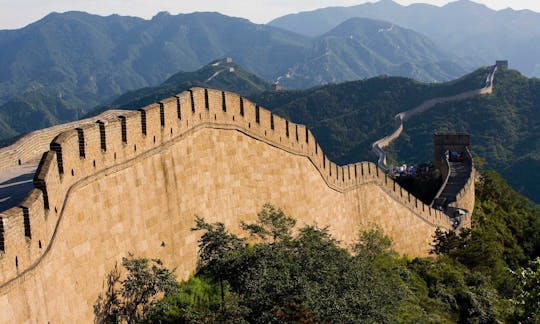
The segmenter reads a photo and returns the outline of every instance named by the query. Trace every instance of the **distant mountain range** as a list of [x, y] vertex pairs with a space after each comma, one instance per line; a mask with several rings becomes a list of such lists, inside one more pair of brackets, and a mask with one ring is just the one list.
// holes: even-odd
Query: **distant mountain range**
[[308, 36], [315, 37], [326, 33], [345, 21], [353, 17], [363, 17], [388, 21], [424, 34], [431, 38], [435, 43], [443, 49], [464, 58], [468, 62], [472, 62], [481, 65], [489, 64], [497, 59], [509, 59], [512, 66], [529, 76], [540, 76], [540, 14], [529, 10], [516, 10], [508, 9], [496, 11], [481, 4], [466, 0], [451, 2], [441, 7], [425, 4], [414, 4], [407, 6], [403, 6], [391, 0], [382, 0], [375, 3], [367, 3], [349, 7], [333, 7], [287, 15], [271, 21], [269, 25], [293, 31]]
[[47, 96], [61, 98], [83, 111], [110, 100], [129, 90], [158, 84], [178, 71], [193, 71], [214, 60], [229, 56], [258, 75], [270, 80], [274, 77], [283, 73], [303, 57], [311, 45], [307, 37], [273, 27], [253, 24], [247, 20], [229, 17], [216, 13], [199, 13], [172, 16], [166, 13], [158, 14], [150, 20], [114, 15], [105, 17], [79, 12], [69, 12], [61, 14], [54, 13], [22, 29], [0, 31], [0, 104], [4, 103], [18, 95], [30, 92], [40, 92]]
[[[441, 50], [432, 42], [420, 34], [383, 22], [364, 19], [349, 20], [320, 37], [312, 38], [271, 26], [254, 24], [245, 19], [229, 17], [216, 13], [200, 13], [173, 15], [161, 12], [150, 20], [114, 15], [105, 17], [79, 12], [54, 13], [19, 30], [0, 30], [0, 115], [8, 109], [24, 102], [26, 109], [39, 111], [41, 106], [54, 102], [58, 112], [65, 111], [46, 120], [66, 121], [83, 114], [96, 105], [104, 103], [127, 91], [158, 84], [179, 71], [193, 71], [214, 60], [229, 56], [249, 71], [270, 82], [279, 78], [285, 87], [304, 88], [321, 84], [369, 77], [380, 74], [409, 76], [427, 81], [452, 79], [467, 71], [458, 59]], [[2, 133], [12, 134], [22, 131], [19, 127]]]
[[350, 18], [324, 34], [313, 39], [310, 51], [306, 57], [291, 68], [284, 77], [279, 78], [280, 83], [289, 88], [304, 88], [310, 86], [354, 80], [384, 74], [410, 77], [423, 81], [436, 81], [449, 80], [466, 73], [465, 64], [459, 63], [459, 59], [450, 55], [442, 50], [432, 41], [423, 35], [409, 29], [405, 29], [388, 22], [364, 18]]

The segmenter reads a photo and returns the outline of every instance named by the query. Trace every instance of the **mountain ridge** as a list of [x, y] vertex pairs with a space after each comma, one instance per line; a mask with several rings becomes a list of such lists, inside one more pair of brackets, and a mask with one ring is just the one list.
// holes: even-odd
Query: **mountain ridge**
[[[315, 40], [292, 32], [269, 26], [254, 24], [245, 19], [229, 17], [218, 13], [200, 13], [173, 15], [163, 12], [148, 20], [135, 17], [90, 15], [84, 12], [52, 13], [20, 30], [0, 32], [0, 44], [4, 50], [0, 52], [0, 117], [0, 141], [34, 129], [72, 120], [86, 114], [96, 106], [111, 102], [120, 95], [132, 90], [158, 85], [178, 71], [195, 71], [207, 63], [223, 57], [231, 57], [248, 72], [259, 76], [267, 82], [279, 79], [282, 87], [301, 88], [368, 77], [381, 74], [404, 75], [423, 80], [440, 80], [451, 79], [465, 72], [464, 68], [453, 61], [437, 61], [449, 58], [431, 42], [411, 31], [402, 31], [414, 40], [405, 45], [395, 36], [380, 39], [370, 38], [371, 45], [330, 36]], [[12, 108], [17, 105], [35, 113], [35, 117], [26, 120], [28, 125], [10, 126], [4, 114], [9, 111], [15, 114], [13, 119], [23, 118], [24, 112]], [[398, 55], [386, 55], [386, 51], [395, 50], [399, 47], [405, 60]], [[383, 22], [366, 21], [360, 28], [367, 28], [371, 24], [388, 24]], [[50, 104], [51, 112], [45, 109]]]
[[387, 20], [404, 27], [409, 28], [428, 36], [442, 48], [475, 64], [486, 65], [498, 59], [505, 58], [510, 60], [513, 66], [527, 75], [532, 76], [540, 76], [540, 46], [536, 45], [540, 39], [540, 13], [528, 10], [520, 10], [506, 9], [496, 11], [484, 5], [466, 0], [449, 3], [441, 7], [428, 4], [413, 4], [406, 6], [390, 1], [363, 4], [347, 7], [331, 7], [282, 16], [275, 19], [267, 24], [290, 30], [313, 37], [324, 33], [351, 17], [362, 17]]

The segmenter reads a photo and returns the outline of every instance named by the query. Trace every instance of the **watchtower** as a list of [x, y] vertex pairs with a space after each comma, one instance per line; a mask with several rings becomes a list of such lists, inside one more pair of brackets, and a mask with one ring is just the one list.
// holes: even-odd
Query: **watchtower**
[[508, 60], [497, 60], [496, 63], [497, 68], [502, 69], [508, 69]]
[[282, 89], [281, 83], [280, 85], [278, 82], [276, 82], [272, 84], [272, 91], [281, 91]]
[[470, 135], [466, 133], [454, 132], [439, 132], [433, 134], [434, 154], [434, 164], [440, 171], [441, 167], [441, 162], [444, 155], [446, 151], [463, 152], [470, 148]]

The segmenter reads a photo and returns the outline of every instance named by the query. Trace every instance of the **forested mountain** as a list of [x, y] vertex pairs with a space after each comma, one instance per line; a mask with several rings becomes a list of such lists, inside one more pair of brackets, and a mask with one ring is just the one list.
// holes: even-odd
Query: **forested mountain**
[[384, 74], [405, 76], [424, 81], [434, 81], [449, 80], [457, 77], [456, 72], [460, 75], [467, 73], [462, 63], [455, 63], [459, 61], [441, 50], [428, 38], [414, 31], [400, 27], [388, 22], [363, 18], [351, 18], [321, 36], [314, 39], [312, 48], [304, 60], [288, 70], [287, 74], [278, 80], [287, 88], [302, 88], [324, 84], [353, 80]]
[[[503, 69], [497, 72], [494, 83], [494, 94], [438, 105], [428, 111], [414, 117], [406, 122], [404, 132], [389, 149], [390, 156], [399, 163], [420, 163], [432, 160], [432, 133], [439, 131], [463, 131], [472, 134], [472, 154], [485, 159], [485, 167], [497, 170], [517, 189], [535, 201], [540, 203], [540, 174], [536, 171], [540, 166], [540, 80], [526, 78], [516, 71]], [[487, 69], [481, 69], [456, 81], [439, 84], [424, 84], [406, 78], [383, 77], [320, 87], [301, 91], [287, 92], [267, 92], [251, 97], [254, 101], [280, 114], [289, 116], [293, 121], [306, 124], [310, 127], [324, 150], [331, 159], [343, 164], [360, 160], [373, 159], [370, 152], [371, 144], [376, 140], [392, 132], [395, 128], [394, 117], [397, 113], [413, 108], [426, 99], [454, 94], [467, 90], [481, 88], [487, 74]]]
[[40, 92], [29, 92], [12, 99], [0, 106], [0, 146], [4, 143], [9, 143], [8, 139], [12, 139], [20, 135], [28, 132], [34, 130], [48, 127], [52, 125], [63, 123], [78, 119], [81, 117], [79, 110], [70, 103], [61, 98], [48, 96], [44, 95]]
[[398, 77], [378, 77], [365, 80], [335, 84], [298, 91], [263, 92], [248, 98], [280, 115], [286, 116], [295, 122], [306, 124], [312, 131], [326, 153], [333, 161], [342, 164], [363, 160], [370, 160], [374, 158], [371, 152], [371, 144], [376, 140], [390, 133], [395, 129], [394, 116], [399, 112], [410, 109], [431, 98], [456, 94], [468, 90], [482, 87], [488, 70], [484, 68], [451, 82], [433, 84], [423, 83], [410, 79]]
[[61, 14], [53, 13], [23, 29], [0, 31], [0, 104], [19, 95], [30, 92], [39, 92], [47, 96], [60, 98], [76, 106], [80, 111], [84, 111], [130, 90], [157, 84], [179, 71], [193, 71], [214, 60], [229, 56], [259, 75], [269, 79], [286, 71], [292, 65], [303, 58], [310, 45], [310, 40], [306, 37], [276, 28], [254, 24], [244, 19], [228, 17], [217, 13], [199, 13], [180, 15], [158, 14], [150, 20], [116, 15], [105, 17], [79, 12], [70, 12]]
[[[193, 71], [214, 60], [229, 57], [252, 73], [259, 75], [269, 83], [277, 79], [285, 86], [297, 88], [356, 79], [382, 74], [403, 75], [423, 80], [447, 80], [464, 73], [464, 68], [454, 58], [440, 50], [430, 40], [419, 34], [384, 22], [364, 19], [352, 19], [325, 35], [314, 39], [270, 26], [254, 24], [245, 19], [229, 17], [216, 13], [200, 13], [173, 15], [161, 12], [150, 20], [114, 15], [105, 17], [79, 12], [69, 12], [61, 14], [54, 13], [22, 29], [0, 31], [0, 135], [0, 141], [36, 129], [73, 120], [88, 113], [95, 105], [101, 105], [130, 90], [155, 86], [179, 71]], [[243, 93], [263, 89], [262, 80], [242, 82], [235, 82], [237, 86], [247, 84], [246, 89], [216, 83], [219, 78], [206, 85]], [[169, 81], [163, 87], [185, 90], [190, 86], [204, 81], [196, 73]], [[141, 93], [128, 93], [115, 104], [141, 99]]]
[[246, 71], [240, 66], [226, 58], [224, 59], [215, 61], [194, 72], [179, 72], [175, 74], [158, 86], [144, 88], [127, 92], [108, 104], [100, 106], [90, 112], [89, 115], [94, 115], [109, 109], [137, 109], [165, 98], [170, 97], [193, 87], [202, 87], [213, 88], [237, 93], [245, 96], [251, 94], [270, 90], [271, 85], [257, 76]]
[[540, 202], [540, 175], [537, 171], [540, 167], [540, 79], [525, 77], [515, 70], [502, 70], [496, 73], [494, 84], [494, 91], [492, 95], [472, 98], [467, 100], [439, 105], [432, 110], [419, 115], [406, 122], [404, 131], [392, 147], [395, 156], [401, 161], [410, 160], [415, 161], [430, 160], [432, 153], [431, 134], [435, 131], [463, 131], [471, 133], [473, 154], [485, 159], [487, 168], [495, 169], [502, 174], [513, 187], [536, 202]]
[[343, 22], [353, 17], [363, 17], [384, 20], [422, 33], [428, 36], [442, 48], [469, 61], [476, 62], [480, 65], [490, 63], [497, 59], [509, 59], [512, 65], [526, 75], [540, 76], [540, 14], [529, 10], [517, 10], [507, 9], [496, 11], [481, 4], [466, 0], [453, 1], [441, 7], [425, 4], [412, 4], [408, 6], [403, 6], [391, 0], [382, 0], [375, 3], [367, 3], [349, 7], [333, 7], [287, 15], [271, 21], [269, 25], [291, 30], [307, 36], [318, 36], [324, 34]]

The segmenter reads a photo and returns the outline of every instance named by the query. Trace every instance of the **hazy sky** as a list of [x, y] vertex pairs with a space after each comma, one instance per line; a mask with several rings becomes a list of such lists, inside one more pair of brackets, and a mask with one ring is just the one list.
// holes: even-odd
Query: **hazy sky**
[[[62, 12], [73, 10], [84, 11], [101, 15], [108, 15], [114, 13], [149, 18], [161, 11], [167, 11], [173, 14], [200, 11], [217, 11], [232, 16], [243, 17], [257, 23], [265, 23], [277, 17], [290, 13], [331, 6], [348, 6], [368, 2], [377, 2], [373, 0], [369, 1], [363, 0], [105, 0], [0, 0], [0, 29], [12, 29], [19, 28], [39, 19], [53, 11]], [[475, 0], [476, 2], [483, 3], [494, 9], [503, 9], [509, 7], [516, 9], [529, 9], [540, 12], [540, 0]], [[446, 0], [397, 0], [398, 3], [405, 5], [418, 2], [430, 3], [440, 6], [452, 1]]]

